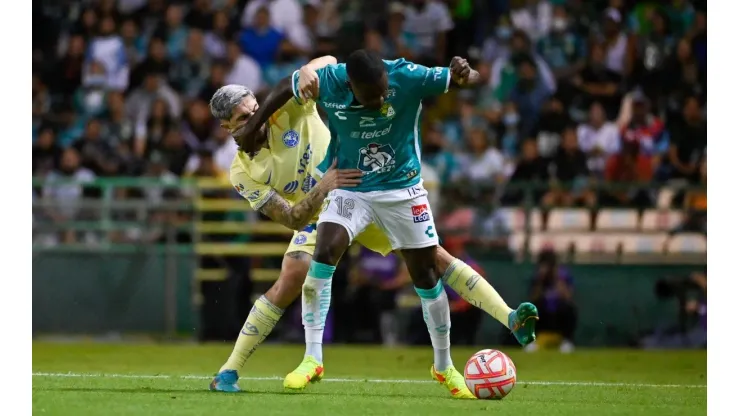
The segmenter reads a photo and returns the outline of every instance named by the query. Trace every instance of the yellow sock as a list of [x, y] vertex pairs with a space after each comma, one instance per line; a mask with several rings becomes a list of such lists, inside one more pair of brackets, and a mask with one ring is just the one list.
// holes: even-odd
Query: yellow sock
[[508, 317], [512, 310], [493, 287], [473, 269], [461, 260], [456, 259], [451, 262], [442, 278], [444, 282], [456, 292], [464, 299], [473, 305], [483, 310], [508, 328]]
[[263, 295], [255, 302], [239, 335], [233, 350], [227, 362], [221, 367], [220, 371], [229, 370], [241, 370], [246, 360], [250, 357], [257, 347], [270, 333], [282, 315], [284, 311], [273, 304]]

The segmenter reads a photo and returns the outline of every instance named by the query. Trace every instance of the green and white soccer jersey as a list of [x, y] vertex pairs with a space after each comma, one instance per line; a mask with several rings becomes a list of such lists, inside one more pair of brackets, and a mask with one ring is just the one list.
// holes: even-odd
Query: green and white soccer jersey
[[[388, 72], [389, 86], [384, 104], [379, 110], [367, 109], [355, 102], [344, 64], [332, 65], [318, 71], [320, 86], [318, 103], [328, 115], [331, 140], [324, 160], [318, 167], [319, 173], [324, 172], [336, 157], [338, 168], [361, 170], [364, 174], [361, 184], [353, 188], [333, 190], [328, 196], [317, 223], [328, 222], [343, 225], [352, 240], [362, 233], [370, 224], [375, 223], [389, 239], [393, 249], [412, 249], [438, 245], [438, 238], [426, 191], [421, 184], [420, 121], [423, 98], [444, 93], [448, 90], [450, 74], [448, 68], [429, 68], [401, 59], [393, 61], [384, 61]], [[294, 94], [297, 98], [298, 72], [293, 75]]]
[[[446, 93], [450, 79], [449, 68], [441, 67], [430, 68], [401, 59], [391, 61], [384, 61], [388, 73], [389, 87], [384, 105], [379, 109], [367, 109], [355, 102], [344, 64], [331, 65], [317, 71], [319, 76], [320, 90], [317, 102], [327, 113], [331, 134], [331, 144], [325, 160], [319, 167], [320, 172], [325, 171], [334, 158], [338, 158], [338, 168], [355, 168], [364, 172], [363, 183], [351, 190], [357, 192], [403, 189], [416, 185], [421, 181], [420, 142], [421, 100], [427, 97]], [[298, 70], [293, 75], [294, 94], [297, 98]]]

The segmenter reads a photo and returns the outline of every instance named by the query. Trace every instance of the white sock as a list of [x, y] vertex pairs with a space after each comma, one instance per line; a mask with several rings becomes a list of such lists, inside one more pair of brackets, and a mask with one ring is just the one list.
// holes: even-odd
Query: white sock
[[450, 354], [450, 332], [451, 324], [449, 304], [447, 296], [442, 285], [442, 281], [440, 279], [434, 288], [430, 289], [423, 289], [415, 288], [421, 299], [422, 309], [424, 319], [429, 331], [432, 345], [434, 350], [434, 366], [437, 371], [443, 371], [453, 366], [452, 360]]
[[305, 332], [306, 349], [305, 356], [311, 356], [320, 363], [323, 363], [323, 355], [322, 346], [325, 321], [329, 310], [331, 299], [331, 289], [332, 277], [335, 267], [319, 263], [312, 261], [310, 266], [308, 275], [304, 283], [302, 293], [302, 320]]

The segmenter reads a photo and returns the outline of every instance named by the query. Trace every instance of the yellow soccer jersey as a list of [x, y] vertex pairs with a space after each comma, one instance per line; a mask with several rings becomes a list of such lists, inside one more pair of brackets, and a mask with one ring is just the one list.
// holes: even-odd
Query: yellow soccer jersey
[[272, 116], [269, 121], [268, 146], [261, 149], [252, 160], [246, 152], [238, 151], [231, 165], [230, 174], [231, 182], [239, 194], [248, 200], [253, 209], [259, 210], [268, 200], [276, 192], [293, 205], [301, 200], [319, 180], [314, 171], [324, 158], [330, 141], [330, 133], [318, 114], [315, 102], [309, 102], [302, 105], [292, 99]]

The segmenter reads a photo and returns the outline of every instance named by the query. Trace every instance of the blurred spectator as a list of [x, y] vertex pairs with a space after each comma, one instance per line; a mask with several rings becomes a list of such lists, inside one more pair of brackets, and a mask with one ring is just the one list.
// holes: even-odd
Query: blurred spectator
[[575, 33], [576, 33], [583, 39], [587, 39], [596, 31], [599, 18], [598, 12], [596, 10], [598, 6], [595, 2], [587, 0], [570, 0], [565, 3], [569, 13], [569, 14], [573, 19], [572, 25]]
[[580, 71], [585, 64], [585, 58], [586, 56], [584, 40], [575, 32], [565, 7], [561, 5], [556, 5], [553, 11], [552, 29], [541, 38], [537, 44], [537, 51], [549, 65], [552, 70], [555, 77], [559, 82], [571, 77]]
[[39, 75], [34, 74], [32, 78], [32, 115], [34, 124], [39, 124], [44, 116], [48, 113], [51, 108], [51, 97], [47, 85], [44, 83]]
[[494, 32], [483, 41], [482, 52], [481, 58], [483, 62], [491, 63], [500, 58], [508, 56], [510, 54], [509, 43], [514, 30], [510, 19], [508, 15], [504, 15], [499, 18], [499, 20]]
[[537, 40], [549, 33], [553, 24], [553, 12], [551, 2], [546, 0], [511, 0], [511, 10], [510, 14], [513, 25], [518, 29], [525, 31], [530, 39]]
[[198, 99], [209, 102], [213, 95], [218, 89], [226, 84], [226, 73], [227, 63], [222, 60], [217, 60], [212, 63], [208, 81], [204, 85], [198, 95]]
[[252, 24], [243, 31], [239, 36], [239, 44], [243, 53], [250, 56], [264, 69], [275, 62], [278, 54], [286, 41], [284, 35], [274, 27], [270, 26], [271, 21], [269, 8], [265, 6], [257, 10]]
[[454, 26], [447, 6], [444, 2], [437, 0], [410, 0], [405, 13], [405, 30], [415, 36], [418, 47], [418, 58], [421, 63], [427, 63], [431, 65], [446, 65], [447, 41], [446, 35]]
[[[79, 218], [83, 211], [80, 203], [84, 195], [84, 184], [95, 180], [95, 174], [81, 166], [79, 154], [74, 148], [66, 148], [62, 154], [59, 168], [46, 176], [43, 191], [43, 198], [47, 203], [46, 215], [55, 223], [61, 223]], [[65, 243], [75, 243], [76, 237], [74, 230], [68, 230], [63, 236]]]
[[[238, 150], [236, 143], [228, 133], [229, 132], [219, 126], [215, 126], [212, 131], [211, 137], [204, 147], [208, 148], [212, 153], [214, 162], [217, 168], [223, 172], [229, 172], [233, 160]], [[200, 164], [200, 156], [197, 154], [191, 156], [186, 165], [186, 171], [194, 171]]]
[[105, 85], [109, 88], [116, 90], [124, 90], [128, 87], [129, 81], [129, 68], [126, 50], [123, 40], [116, 32], [116, 24], [112, 17], [104, 17], [100, 22], [99, 35], [93, 38], [90, 43], [86, 62], [88, 66], [94, 62], [99, 62], [105, 69], [106, 80]]
[[706, 11], [701, 11], [696, 13], [696, 17], [694, 21], [694, 26], [689, 34], [692, 44], [692, 51], [696, 58], [700, 68], [703, 72], [707, 72], [707, 30]]
[[650, 102], [639, 90], [630, 95], [631, 103], [631, 116], [627, 119], [627, 123], [621, 130], [621, 135], [624, 140], [636, 140], [640, 145], [641, 151], [652, 158], [653, 169], [658, 169], [669, 146], [669, 137], [665, 129], [665, 125], [661, 119], [650, 112]]
[[210, 112], [207, 102], [196, 100], [191, 103], [185, 115], [181, 128], [185, 142], [193, 149], [202, 149], [208, 147], [206, 145], [215, 126], [215, 124]]
[[332, 48], [326, 43], [322, 32], [319, 19], [322, 6], [321, 0], [307, 0], [303, 6], [303, 24], [293, 28], [288, 32], [287, 37], [293, 49], [292, 53], [309, 56], [312, 55], [320, 55], [329, 54]]
[[698, 182], [699, 176], [699, 169], [701, 161], [706, 156], [707, 136], [707, 127], [702, 115], [697, 97], [688, 97], [684, 102], [683, 119], [675, 123], [670, 132], [671, 141], [668, 153], [668, 160], [672, 168], [672, 178], [683, 179], [693, 182]]
[[187, 98], [192, 98], [196, 97], [206, 83], [209, 77], [210, 67], [210, 58], [206, 53], [204, 46], [204, 40], [202, 31], [192, 28], [189, 32], [184, 56], [176, 61], [172, 67], [169, 77], [174, 88]]
[[107, 120], [105, 127], [106, 136], [114, 143], [123, 144], [129, 147], [132, 145], [135, 133], [135, 125], [133, 121], [127, 114], [123, 94], [116, 92], [112, 92], [107, 95], [108, 101], [107, 105], [108, 109]]
[[622, 141], [620, 153], [613, 155], [607, 159], [604, 175], [605, 181], [612, 184], [612, 190], [606, 191], [602, 196], [600, 203], [607, 206], [636, 206], [644, 208], [651, 204], [651, 198], [643, 186], [649, 183], [653, 177], [653, 168], [651, 158], [640, 151], [640, 144], [635, 140]]
[[148, 52], [146, 58], [133, 69], [131, 76], [131, 89], [135, 89], [141, 86], [141, 84], [146, 76], [153, 73], [163, 74], [164, 75], [169, 74], [171, 63], [167, 56], [166, 47], [162, 39], [158, 38], [152, 38], [148, 47]]
[[706, 223], [707, 221], [707, 173], [706, 158], [704, 158], [699, 167], [699, 180], [704, 189], [690, 189], [686, 192], [684, 200], [684, 207], [686, 210], [686, 217], [684, 222], [678, 231], [681, 232], [700, 232], [706, 235], [707, 231]]
[[89, 170], [97, 176], [112, 176], [118, 173], [119, 165], [113, 146], [103, 136], [102, 124], [98, 119], [93, 119], [88, 122], [84, 135], [72, 145], [78, 151], [81, 158], [81, 163], [84, 168]]
[[164, 21], [160, 22], [153, 36], [164, 40], [168, 58], [175, 60], [180, 58], [185, 50], [188, 33], [188, 29], [184, 22], [183, 9], [181, 5], [177, 4], [168, 4]]
[[63, 57], [49, 68], [47, 77], [50, 81], [51, 90], [55, 93], [65, 96], [71, 96], [79, 85], [81, 84], [85, 58], [85, 39], [80, 35], [74, 35], [69, 38], [68, 45]]
[[[510, 182], [519, 184], [534, 183], [544, 183], [549, 179], [548, 162], [538, 154], [538, 147], [536, 141], [532, 139], [527, 139], [522, 144], [521, 156], [510, 179]], [[506, 202], [510, 204], [518, 205], [524, 202], [525, 194], [523, 190], [516, 189], [508, 192]], [[535, 195], [535, 203], [540, 201], [543, 193], [538, 191]]]
[[117, 0], [98, 0], [95, 5], [95, 9], [97, 14], [100, 18], [110, 17], [117, 22], [120, 20], [120, 14], [117, 8]]
[[509, 98], [516, 106], [520, 117], [520, 126], [523, 134], [528, 135], [534, 132], [539, 119], [540, 110], [545, 102], [552, 93], [538, 75], [536, 65], [533, 59], [528, 57], [521, 59], [517, 66], [517, 82], [510, 93]]
[[143, 85], [132, 92], [128, 97], [126, 105], [128, 114], [136, 121], [137, 125], [145, 123], [149, 116], [153, 102], [158, 99], [164, 100], [167, 104], [170, 116], [177, 118], [182, 113], [180, 98], [177, 94], [167, 83], [162, 75], [155, 73], [149, 73], [145, 75]]
[[253, 0], [248, 2], [244, 10], [241, 21], [241, 26], [245, 28], [256, 24], [257, 15], [259, 10], [263, 8], [268, 8], [269, 24], [285, 36], [291, 29], [302, 25], [303, 11], [301, 6], [297, 0]]
[[422, 157], [424, 161], [434, 168], [442, 184], [446, 184], [450, 179], [452, 174], [457, 168], [455, 157], [453, 153], [449, 150], [449, 144], [444, 134], [442, 124], [438, 122], [431, 125], [423, 136], [423, 145]]
[[663, 83], [668, 57], [673, 53], [676, 44], [676, 40], [672, 34], [669, 26], [670, 24], [668, 16], [660, 10], [653, 11], [651, 20], [652, 24], [649, 32], [646, 36], [639, 38], [637, 43], [638, 55], [642, 60], [636, 64], [636, 78], [639, 79], [639, 83], [646, 94], [653, 102], [660, 103], [658, 99], [663, 90]]
[[218, 59], [222, 59], [226, 57], [227, 53], [227, 41], [233, 37], [233, 29], [230, 24], [228, 16], [225, 11], [220, 10], [213, 14], [213, 22], [210, 30], [206, 33], [204, 41], [206, 50], [211, 57]]
[[165, 136], [169, 130], [176, 127], [176, 120], [170, 113], [167, 101], [160, 98], [152, 102], [150, 111], [146, 120], [138, 120], [136, 124], [134, 148], [134, 152], [138, 157], [142, 157], [161, 145]]
[[212, 178], [225, 179], [228, 172], [220, 169], [215, 162], [213, 152], [209, 149], [204, 149], [198, 150], [197, 157], [198, 155], [197, 163], [192, 171], [185, 171], [185, 177], [208, 178]]
[[175, 128], [173, 128], [167, 131], [160, 146], [158, 146], [163, 158], [168, 162], [168, 170], [179, 176], [183, 175], [188, 160], [191, 154], [191, 151], [186, 144], [179, 130]]
[[126, 19], [121, 26], [121, 36], [126, 54], [127, 62], [131, 65], [137, 64], [143, 60], [146, 55], [146, 43], [144, 38], [140, 36], [138, 27], [135, 21], [131, 19]]
[[706, 348], [707, 344], [707, 277], [706, 272], [694, 272], [685, 281], [677, 282], [660, 281], [656, 287], [656, 295], [672, 300], [678, 298], [680, 310], [678, 327], [665, 330], [658, 330], [641, 340], [641, 345], [648, 349], [685, 348]]
[[75, 24], [72, 30], [72, 33], [86, 39], [91, 39], [97, 34], [99, 23], [97, 12], [92, 8], [88, 8], [83, 10], [78, 20]]
[[225, 80], [227, 84], [237, 84], [246, 86], [255, 92], [259, 92], [263, 85], [262, 72], [257, 62], [249, 56], [243, 55], [237, 42], [229, 42], [227, 46], [227, 58], [228, 68]]
[[483, 67], [483, 73], [489, 73], [489, 86], [495, 98], [500, 102], [506, 101], [509, 97], [512, 90], [516, 87], [518, 80], [518, 68], [521, 62], [528, 59], [536, 64], [536, 79], [543, 84], [548, 92], [554, 92], [556, 88], [556, 82], [554, 77], [545, 60], [538, 55], [534, 53], [530, 40], [524, 32], [520, 31], [515, 31], [512, 35], [509, 44], [509, 53], [494, 60], [489, 70]]
[[392, 2], [389, 7], [389, 15], [386, 30], [386, 34], [384, 37], [379, 31], [371, 30], [366, 33], [366, 45], [371, 49], [390, 59], [394, 59], [398, 57], [403, 57], [409, 60], [415, 60], [418, 49], [415, 35], [406, 31], [404, 28], [406, 6], [397, 2]]
[[505, 161], [500, 151], [490, 145], [489, 134], [491, 133], [482, 126], [478, 126], [470, 130], [467, 140], [469, 152], [463, 153], [458, 156], [458, 161], [459, 171], [454, 173], [453, 179], [484, 185], [492, 185], [503, 181], [505, 173]]
[[193, 0], [191, 7], [185, 18], [185, 23], [188, 27], [198, 29], [204, 32], [212, 28], [213, 18], [213, 14], [211, 11], [211, 0]]
[[[544, 105], [540, 114], [537, 127], [534, 131], [536, 131], [539, 150], [541, 156], [549, 158], [553, 157], [557, 151], [558, 147], [561, 142], [561, 135], [565, 128], [571, 124], [570, 116], [566, 113], [563, 103], [557, 98], [551, 97]], [[533, 132], [528, 133], [533, 135]]]
[[82, 86], [78, 88], [74, 95], [74, 104], [76, 112], [86, 118], [97, 117], [104, 113], [107, 109], [107, 78], [104, 66], [100, 62], [90, 62], [89, 69], [84, 77]]
[[686, 39], [682, 39], [677, 45], [675, 53], [667, 60], [664, 78], [661, 83], [663, 87], [663, 93], [667, 95], [669, 100], [668, 102], [669, 110], [676, 113], [681, 113], [684, 100], [686, 96], [693, 95], [703, 96], [706, 92], [706, 72], [700, 68], [695, 56], [692, 52], [692, 46], [690, 40]]
[[574, 284], [573, 279], [568, 269], [564, 266], [559, 265], [557, 255], [552, 250], [545, 250], [538, 255], [537, 270], [531, 282], [529, 298], [537, 307], [539, 313], [538, 330], [538, 339], [536, 343], [528, 344], [526, 351], [534, 351], [538, 349], [539, 345], [544, 339], [554, 335], [560, 338], [560, 351], [564, 353], [572, 352], [574, 347], [573, 342], [577, 322], [576, 307], [573, 301]]
[[34, 176], [44, 176], [58, 168], [62, 152], [61, 147], [57, 145], [55, 131], [49, 127], [43, 127], [40, 131], [37, 139], [32, 148], [32, 170]]
[[504, 106], [503, 113], [500, 120], [499, 127], [499, 133], [501, 137], [500, 143], [504, 155], [510, 158], [516, 157], [519, 153], [520, 141], [520, 118], [515, 104], [511, 102], [507, 102]]
[[595, 207], [597, 200], [596, 195], [590, 188], [590, 174], [585, 153], [580, 149], [575, 129], [569, 126], [562, 131], [562, 140], [551, 165], [551, 188], [543, 198], [543, 204], [550, 207], [555, 206], [571, 206], [575, 204], [582, 204], [587, 207]]
[[[178, 177], [168, 169], [167, 159], [158, 151], [154, 151], [149, 155], [147, 168], [143, 175], [148, 178], [155, 179], [164, 184], [176, 184], [178, 180]], [[148, 187], [144, 189], [145, 196], [149, 204], [156, 205], [162, 203], [165, 197], [165, 187]]]
[[615, 119], [620, 109], [622, 95], [621, 90], [622, 76], [608, 67], [605, 63], [606, 56], [604, 46], [598, 43], [592, 45], [590, 49], [588, 65], [573, 79], [573, 84], [578, 92], [576, 97], [575, 107], [584, 112], [593, 102], [597, 101], [601, 103], [605, 110], [607, 119]]
[[667, 13], [670, 20], [670, 24], [678, 36], [683, 36], [691, 30], [695, 17], [696, 12], [693, 6], [689, 0], [674, 0], [667, 8]]
[[588, 167], [591, 173], [599, 177], [603, 175], [607, 159], [612, 155], [618, 153], [620, 149], [620, 137], [619, 130], [616, 124], [607, 120], [603, 106], [599, 102], [595, 102], [590, 106], [588, 121], [579, 125], [577, 131], [578, 140], [580, 148], [588, 157]]
[[603, 35], [605, 60], [604, 61], [606, 68], [618, 74], [623, 77], [629, 77], [632, 73], [635, 55], [635, 50], [634, 39], [626, 34], [623, 28], [622, 13], [615, 8], [609, 8], [604, 12], [603, 29]]

